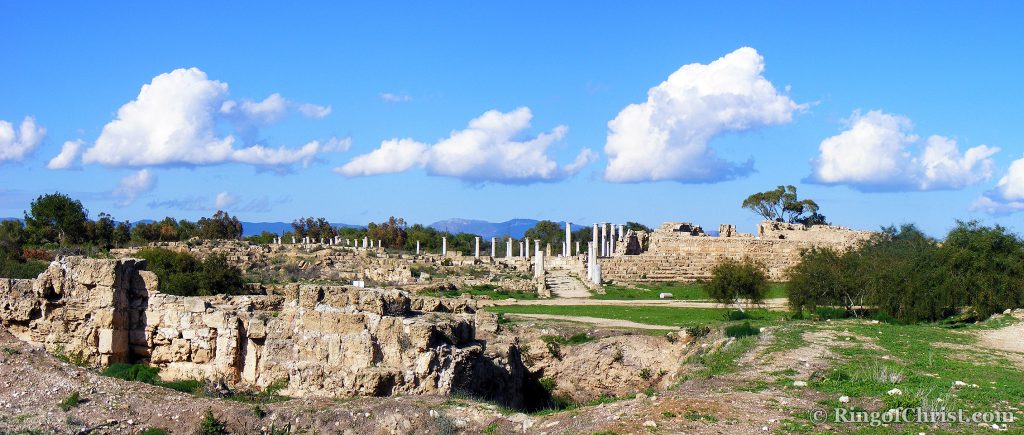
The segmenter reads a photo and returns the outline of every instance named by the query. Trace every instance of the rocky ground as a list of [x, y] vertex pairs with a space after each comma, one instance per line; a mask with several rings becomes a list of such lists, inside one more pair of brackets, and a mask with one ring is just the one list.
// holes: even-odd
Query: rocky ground
[[[580, 404], [558, 412], [523, 413], [462, 397], [414, 396], [345, 399], [299, 398], [276, 403], [256, 404], [192, 395], [150, 385], [104, 377], [94, 370], [74, 366], [19, 341], [5, 331], [0, 332], [0, 433], [138, 433], [147, 428], [162, 428], [171, 433], [195, 433], [208, 408], [233, 433], [269, 433], [283, 428], [296, 433], [703, 433], [769, 433], [849, 431], [855, 427], [811, 422], [808, 411], [841, 401], [839, 394], [805, 386], [848, 358], [847, 352], [879, 351], [879, 359], [907, 365], [900, 355], [888, 353], [868, 331], [881, 326], [862, 320], [773, 327], [756, 337], [739, 340], [725, 339], [715, 332], [701, 339], [686, 338], [670, 341], [664, 335], [552, 320], [527, 320], [507, 326], [509, 333], [519, 334], [532, 368], [555, 380], [555, 393], [570, 395]], [[1021, 322], [978, 331], [979, 343], [995, 342], [1020, 332]], [[556, 359], [546, 345], [552, 336], [570, 337], [579, 333], [591, 337], [583, 343], [563, 343]], [[697, 358], [702, 355], [726, 354], [737, 349], [735, 360], [725, 361], [730, 367], [709, 373], [714, 363]], [[852, 398], [852, 404], [871, 410], [882, 406], [880, 399], [866, 395]], [[81, 403], [64, 411], [58, 404], [74, 392], [80, 392]], [[973, 427], [939, 426], [912, 430], [971, 432]], [[643, 380], [637, 371], [645, 367], [664, 372]], [[1022, 400], [1007, 389], [1007, 406]], [[964, 332], [954, 337], [968, 337], [975, 332]]]

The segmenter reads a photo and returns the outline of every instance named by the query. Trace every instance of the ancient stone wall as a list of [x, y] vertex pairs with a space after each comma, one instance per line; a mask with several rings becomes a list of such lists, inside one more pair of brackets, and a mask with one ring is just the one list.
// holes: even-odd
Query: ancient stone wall
[[67, 257], [57, 260], [35, 280], [0, 280], [0, 323], [21, 339], [92, 364], [105, 365], [116, 362], [148, 362], [160, 367], [164, 379], [218, 379], [243, 388], [261, 388], [282, 380], [288, 382], [284, 394], [330, 396], [467, 393], [519, 407], [526, 373], [515, 344], [489, 346], [476, 338], [477, 323], [495, 325], [490, 313], [477, 313], [474, 300], [415, 297], [404, 291], [298, 284], [282, 286], [276, 294], [248, 296], [182, 297], [158, 293], [156, 276], [143, 270], [144, 261], [130, 259], [100, 260]]
[[689, 281], [709, 279], [711, 270], [717, 263], [726, 258], [737, 259], [750, 258], [762, 264], [772, 280], [785, 280], [788, 269], [799, 262], [801, 252], [814, 247], [828, 247], [841, 250], [848, 249], [871, 236], [874, 232], [850, 230], [842, 227], [820, 226], [805, 228], [801, 225], [766, 222], [758, 227], [759, 238], [736, 232], [733, 226], [723, 226], [728, 230], [724, 236], [714, 237], [705, 235], [696, 227], [686, 224], [666, 224], [649, 234], [649, 249], [636, 255], [617, 255], [613, 257], [599, 259], [603, 280], [618, 282], [663, 281]]

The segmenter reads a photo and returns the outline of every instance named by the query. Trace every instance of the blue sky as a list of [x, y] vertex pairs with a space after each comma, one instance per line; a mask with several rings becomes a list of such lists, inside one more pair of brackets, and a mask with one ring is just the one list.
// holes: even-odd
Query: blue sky
[[[391, 214], [424, 224], [453, 216], [498, 221], [519, 217], [592, 222], [694, 221], [710, 229], [729, 222], [751, 232], [758, 218], [738, 205], [749, 194], [783, 184], [796, 184], [801, 195], [815, 199], [833, 223], [862, 229], [913, 221], [932, 234], [941, 235], [958, 219], [976, 219], [1024, 231], [1024, 125], [1021, 120], [1024, 37], [1019, 3], [853, 2], [716, 2], [712, 5], [671, 2], [518, 2], [514, 5], [485, 2], [290, 5], [273, 3], [81, 3], [7, 2], [0, 4], [4, 67], [0, 69], [0, 115], [10, 134], [0, 124], [0, 216], [19, 216], [34, 196], [59, 190], [81, 199], [94, 214], [104, 210], [120, 219], [208, 216], [218, 205], [248, 221], [288, 221], [307, 214], [349, 224], [384, 220]], [[68, 141], [81, 141], [77, 152], [52, 162]]]

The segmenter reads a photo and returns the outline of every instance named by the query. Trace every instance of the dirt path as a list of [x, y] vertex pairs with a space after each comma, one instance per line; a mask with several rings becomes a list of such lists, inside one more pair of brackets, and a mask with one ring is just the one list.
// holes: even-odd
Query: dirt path
[[1012, 352], [1024, 353], [1024, 340], [1021, 339], [1024, 337], [1024, 322], [1019, 322], [1012, 325], [998, 329], [984, 332], [979, 335], [979, 343], [983, 346], [993, 349]]
[[[602, 305], [625, 306], [653, 306], [687, 308], [723, 308], [727, 306], [709, 301], [655, 300], [612, 300], [581, 298], [555, 298], [551, 299], [525, 300], [517, 300], [481, 299], [477, 301], [483, 306], [528, 305], [544, 305], [555, 306], [578, 305]], [[788, 308], [786, 298], [767, 299], [761, 307], [773, 310], [784, 310]]]
[[640, 323], [624, 320], [602, 318], [582, 316], [554, 315], [540, 314], [518, 314], [508, 313], [504, 316], [513, 317], [519, 317], [548, 320], [556, 320], [577, 322], [588, 323], [603, 327], [618, 328], [648, 329], [653, 330], [679, 329], [679, 326], [660, 325], [656, 325]]
[[570, 275], [568, 271], [563, 269], [554, 269], [547, 271], [545, 276], [545, 280], [555, 298], [580, 299], [590, 298], [591, 294], [584, 285], [576, 278]]

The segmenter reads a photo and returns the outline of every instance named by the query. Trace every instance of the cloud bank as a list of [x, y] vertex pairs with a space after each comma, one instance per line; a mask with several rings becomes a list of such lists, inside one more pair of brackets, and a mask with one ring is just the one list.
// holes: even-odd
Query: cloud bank
[[117, 204], [123, 206], [131, 204], [136, 200], [139, 195], [152, 191], [155, 188], [156, 178], [149, 169], [143, 169], [121, 179], [117, 187], [112, 193], [113, 197], [118, 198]]
[[960, 152], [955, 139], [933, 135], [922, 141], [912, 130], [912, 123], [908, 118], [875, 110], [864, 114], [855, 111], [847, 121], [849, 128], [837, 135], [824, 139], [819, 146], [819, 155], [812, 163], [812, 172], [806, 181], [820, 184], [843, 185], [862, 191], [918, 191], [960, 189], [991, 178], [993, 163], [990, 157], [998, 152], [998, 148], [981, 145]]
[[524, 138], [525, 132], [530, 126], [532, 114], [529, 108], [521, 107], [509, 112], [491, 110], [472, 120], [465, 129], [453, 131], [448, 137], [429, 145], [410, 138], [384, 140], [376, 150], [356, 157], [334, 171], [349, 177], [366, 176], [402, 172], [415, 168], [424, 168], [428, 174], [458, 178], [470, 182], [524, 183], [560, 180], [577, 172], [594, 159], [594, 153], [588, 149], [583, 149], [571, 164], [560, 166], [547, 153], [549, 146], [563, 138], [568, 130], [565, 126], [558, 126], [551, 131]]
[[995, 215], [1006, 215], [1024, 210], [1024, 157], [1012, 162], [1007, 172], [998, 182], [996, 188], [986, 193], [972, 204], [971, 209], [976, 211], [980, 210]]
[[37, 125], [35, 119], [30, 116], [26, 116], [21, 123], [17, 131], [11, 122], [0, 120], [0, 163], [7, 161], [21, 161], [37, 147], [42, 141], [46, 133], [46, 129]]
[[204, 72], [196, 68], [176, 70], [156, 76], [150, 83], [143, 86], [136, 99], [123, 105], [118, 111], [116, 119], [107, 124], [93, 146], [83, 153], [83, 162], [116, 167], [136, 167], [166, 165], [209, 165], [233, 162], [261, 166], [284, 166], [300, 163], [307, 166], [317, 154], [341, 148], [337, 139], [325, 145], [318, 141], [312, 141], [299, 148], [278, 147], [274, 148], [258, 144], [241, 148], [235, 147], [236, 137], [232, 134], [222, 134], [223, 123], [235, 124], [235, 129], [247, 136], [256, 128], [272, 125], [282, 120], [291, 108], [308, 117], [323, 117], [330, 113], [329, 107], [290, 102], [276, 93], [259, 102], [248, 100], [237, 101], [228, 98], [228, 84], [208, 79]]
[[747, 175], [753, 171], [752, 162], [734, 163], [718, 157], [708, 143], [722, 133], [743, 131], [765, 126], [790, 123], [794, 113], [805, 109], [806, 105], [798, 104], [777, 90], [763, 75], [764, 59], [754, 48], [743, 47], [708, 64], [695, 63], [682, 66], [665, 81], [649, 90], [647, 101], [627, 106], [609, 123], [605, 152], [609, 159], [604, 175], [606, 180], [614, 182], [636, 182], [670, 180], [686, 183], [703, 183], [723, 181]]

